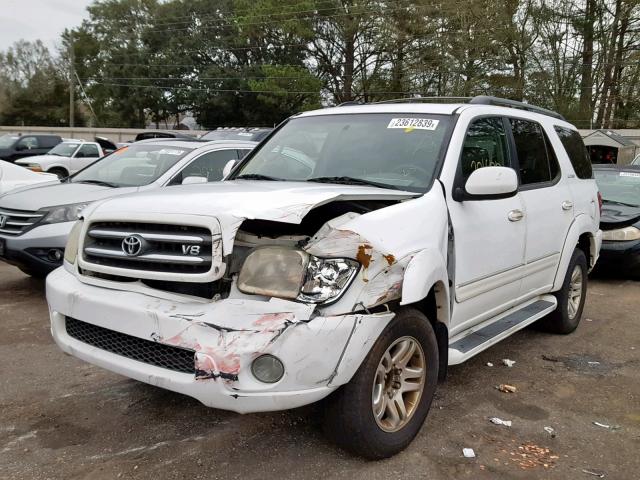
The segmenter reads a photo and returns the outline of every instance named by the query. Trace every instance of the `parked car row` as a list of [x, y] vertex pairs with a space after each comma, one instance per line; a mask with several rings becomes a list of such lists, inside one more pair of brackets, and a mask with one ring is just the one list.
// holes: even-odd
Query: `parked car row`
[[[439, 380], [445, 379], [448, 366], [460, 364], [532, 323], [551, 333], [569, 334], [579, 326], [587, 292], [588, 273], [597, 264], [603, 238], [600, 222], [602, 205], [587, 152], [577, 129], [556, 113], [520, 102], [478, 96], [467, 103], [390, 102], [343, 106], [295, 115], [258, 142], [238, 141], [241, 131], [211, 142], [192, 139], [152, 139], [120, 149], [56, 185], [35, 187], [0, 197], [0, 257], [35, 275], [55, 269], [46, 279], [53, 338], [63, 351], [114, 372], [194, 397], [208, 406], [244, 413], [288, 409], [325, 399], [326, 431], [335, 442], [358, 455], [378, 460], [398, 453], [412, 441], [427, 416]], [[636, 186], [635, 171], [594, 169], [604, 195], [603, 224], [605, 243], [635, 239], [638, 215], [612, 211], [627, 204]]]

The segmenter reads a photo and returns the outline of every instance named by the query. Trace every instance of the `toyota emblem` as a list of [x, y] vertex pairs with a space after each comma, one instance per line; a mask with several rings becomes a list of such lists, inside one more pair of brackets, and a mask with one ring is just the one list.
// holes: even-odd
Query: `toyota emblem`
[[128, 256], [134, 257], [140, 254], [142, 250], [143, 246], [143, 240], [140, 236], [136, 235], [132, 235], [127, 237], [123, 239], [122, 244], [122, 251]]
[[6, 225], [8, 218], [8, 217], [4, 215], [0, 215], [0, 228], [4, 228]]

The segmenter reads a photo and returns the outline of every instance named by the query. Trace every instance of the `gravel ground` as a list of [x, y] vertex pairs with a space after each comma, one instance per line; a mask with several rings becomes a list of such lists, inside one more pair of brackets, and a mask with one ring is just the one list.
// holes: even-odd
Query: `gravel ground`
[[[599, 278], [591, 281], [586, 309], [579, 329], [571, 336], [554, 336], [527, 329], [462, 365], [450, 369], [447, 382], [440, 385], [428, 420], [411, 446], [398, 456], [381, 462], [367, 462], [344, 453], [323, 439], [320, 407], [312, 406], [281, 413], [242, 415], [207, 408], [189, 398], [124, 378], [65, 355], [53, 344], [49, 330], [43, 282], [30, 279], [13, 268], [0, 263], [0, 479], [110, 479], [115, 478], [166, 479], [223, 478], [227, 479], [304, 478], [386, 479], [390, 478], [467, 479], [584, 479], [597, 478], [632, 480], [640, 478], [640, 282]], [[511, 428], [491, 424], [487, 418], [496, 416], [514, 422]], [[516, 386], [516, 393], [502, 393], [495, 386], [506, 383]], [[477, 458], [463, 458], [462, 448], [474, 448]], [[501, 364], [504, 357], [517, 361], [511, 369]], [[555, 436], [544, 430], [552, 426]]]

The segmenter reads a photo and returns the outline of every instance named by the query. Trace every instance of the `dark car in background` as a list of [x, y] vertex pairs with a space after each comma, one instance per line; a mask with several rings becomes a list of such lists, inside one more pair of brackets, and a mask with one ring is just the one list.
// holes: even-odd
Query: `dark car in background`
[[55, 146], [64, 141], [59, 135], [43, 134], [33, 135], [35, 134], [28, 134], [26, 135], [6, 135], [0, 136], [0, 159], [12, 162], [18, 159], [26, 157], [45, 154]]
[[196, 138], [192, 135], [184, 134], [178, 132], [159, 130], [152, 130], [150, 131], [142, 132], [136, 135], [134, 142], [145, 140], [154, 139], [167, 139], [172, 138], [179, 139], [192, 140]]
[[598, 267], [603, 272], [629, 274], [635, 277], [640, 277], [640, 166], [629, 165], [625, 166], [615, 165], [594, 165], [593, 170], [602, 198], [602, 208], [600, 228], [603, 232], [603, 240]]
[[209, 132], [203, 135], [200, 139], [207, 140], [246, 140], [259, 142], [272, 132], [273, 128], [246, 128], [224, 127]]

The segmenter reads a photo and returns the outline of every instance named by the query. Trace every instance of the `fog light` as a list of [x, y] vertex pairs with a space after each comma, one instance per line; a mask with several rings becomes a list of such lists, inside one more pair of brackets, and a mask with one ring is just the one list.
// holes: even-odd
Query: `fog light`
[[59, 262], [62, 260], [63, 256], [63, 251], [59, 249], [50, 249], [48, 253], [48, 257], [50, 261], [55, 262]]
[[284, 376], [284, 367], [281, 361], [273, 355], [266, 354], [259, 357], [253, 361], [251, 369], [255, 378], [264, 383], [276, 383]]

